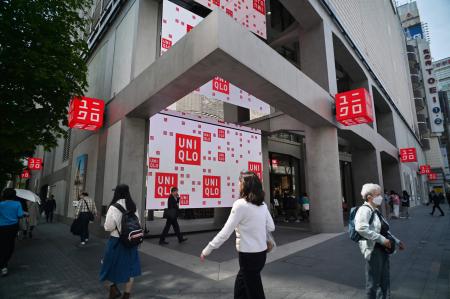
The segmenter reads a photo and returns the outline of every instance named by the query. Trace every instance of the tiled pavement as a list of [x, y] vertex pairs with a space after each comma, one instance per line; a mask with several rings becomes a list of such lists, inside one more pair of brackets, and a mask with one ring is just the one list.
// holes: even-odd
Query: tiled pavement
[[[10, 264], [10, 275], [0, 279], [0, 298], [107, 298], [106, 293], [97, 278], [105, 240], [93, 237], [88, 245], [83, 248], [78, 248], [78, 240], [69, 234], [67, 225], [59, 224], [43, 224], [37, 227], [34, 240], [24, 240], [17, 243], [17, 249]], [[348, 239], [346, 235], [342, 235], [289, 255], [266, 265], [262, 275], [267, 298], [364, 298], [364, 263], [356, 245]], [[433, 299], [450, 298], [450, 217], [431, 217], [428, 213], [430, 207], [418, 207], [411, 210], [412, 219], [391, 221], [392, 231], [406, 243], [407, 250], [391, 257], [391, 272], [392, 298], [428, 298]], [[141, 256], [143, 275], [136, 280], [134, 298], [232, 298], [234, 277], [218, 280], [209, 279], [192, 271], [188, 267], [182, 268], [157, 258], [159, 252], [142, 252]], [[171, 244], [170, 249], [191, 254], [198, 253], [211, 237], [210, 233], [190, 236], [189, 246]], [[155, 246], [143, 246], [142, 251], [149, 249], [155, 250]], [[305, 237], [305, 232], [299, 232], [300, 239]], [[151, 245], [155, 241], [149, 240], [146, 245]], [[232, 250], [232, 245], [223, 250]], [[444, 211], [450, 214], [446, 205]], [[203, 267], [200, 263], [194, 267]], [[176, 240], [171, 238], [172, 244]]]

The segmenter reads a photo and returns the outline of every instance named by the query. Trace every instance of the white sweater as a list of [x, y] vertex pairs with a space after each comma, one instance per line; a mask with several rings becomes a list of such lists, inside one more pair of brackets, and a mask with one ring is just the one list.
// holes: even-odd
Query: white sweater
[[[107, 212], [106, 219], [104, 224], [104, 228], [106, 232], [107, 231], [111, 232], [110, 235], [115, 237], [119, 237], [119, 232], [117, 232], [121, 230], [121, 226], [122, 212], [114, 206], [110, 206]], [[126, 208], [125, 199], [121, 199], [116, 202], [119, 203], [125, 210]], [[137, 210], [135, 213], [139, 220], [139, 215]]]
[[230, 236], [235, 229], [236, 235], [236, 247], [239, 252], [245, 252], [249, 253], [254, 252], [261, 252], [267, 250], [267, 232], [270, 231], [270, 232], [274, 231], [275, 227], [273, 220], [266, 205], [257, 206], [241, 198], [234, 203], [229, 217], [223, 228], [207, 246], [203, 249], [202, 254], [206, 256], [210, 254], [212, 250], [219, 248]]

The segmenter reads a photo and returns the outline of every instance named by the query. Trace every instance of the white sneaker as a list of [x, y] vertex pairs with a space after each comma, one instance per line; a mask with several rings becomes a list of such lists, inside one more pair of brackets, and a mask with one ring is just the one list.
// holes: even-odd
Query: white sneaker
[[8, 273], [8, 269], [7, 268], [3, 268], [1, 271], [2, 276], [6, 276]]
[[81, 245], [85, 245], [86, 243], [85, 242], [81, 242]]

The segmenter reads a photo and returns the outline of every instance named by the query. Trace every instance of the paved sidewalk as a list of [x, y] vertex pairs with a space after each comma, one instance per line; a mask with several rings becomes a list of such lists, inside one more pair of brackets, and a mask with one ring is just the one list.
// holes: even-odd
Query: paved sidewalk
[[[0, 298], [107, 298], [106, 293], [97, 278], [105, 239], [92, 238], [89, 244], [83, 248], [78, 247], [78, 239], [69, 234], [69, 228], [62, 224], [43, 224], [37, 227], [34, 240], [24, 240], [17, 243], [17, 249], [10, 264], [10, 275], [0, 279]], [[364, 263], [356, 245], [348, 239], [345, 234], [267, 264], [263, 272], [263, 279], [267, 298], [364, 298]], [[407, 251], [391, 256], [392, 298], [450, 298], [450, 216], [441, 217], [429, 215], [429, 207], [412, 208], [410, 220], [391, 220], [392, 231], [406, 243]], [[195, 273], [188, 268], [177, 267], [156, 257], [158, 253], [152, 252], [148, 254], [141, 252], [143, 275], [137, 279], [133, 298], [232, 298], [234, 276], [221, 280], [214, 280]], [[212, 234], [198, 234], [190, 238], [186, 254], [199, 252], [210, 238]], [[151, 241], [146, 241], [143, 251], [147, 248], [157, 249]], [[171, 243], [175, 243], [175, 238], [170, 238]], [[171, 245], [171, 249], [176, 249], [176, 245]], [[444, 211], [449, 215], [447, 206]]]

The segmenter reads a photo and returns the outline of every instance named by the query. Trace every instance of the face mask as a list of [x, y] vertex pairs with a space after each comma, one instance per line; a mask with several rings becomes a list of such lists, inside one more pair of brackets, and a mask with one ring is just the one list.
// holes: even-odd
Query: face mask
[[380, 195], [373, 198], [373, 203], [378, 206], [380, 206], [382, 203], [383, 197]]

